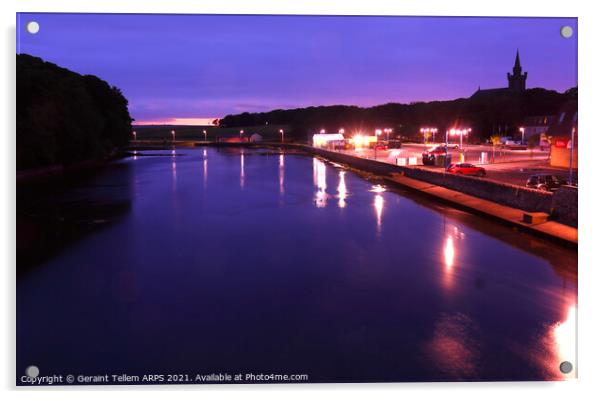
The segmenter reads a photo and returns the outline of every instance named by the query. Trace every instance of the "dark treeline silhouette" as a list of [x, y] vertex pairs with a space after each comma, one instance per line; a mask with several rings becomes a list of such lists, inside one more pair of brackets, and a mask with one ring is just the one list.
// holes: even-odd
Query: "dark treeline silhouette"
[[33, 168], [54, 165], [64, 166], [88, 160], [106, 158], [117, 148], [126, 145], [130, 138], [132, 121], [128, 109], [128, 102], [119, 89], [92, 75], [81, 75], [29, 55], [19, 54], [16, 61], [17, 89], [17, 169]]
[[[221, 127], [237, 127], [269, 124], [290, 125], [289, 137], [305, 140], [310, 134], [324, 129], [332, 133], [343, 127], [347, 133], [361, 132], [372, 135], [375, 128], [394, 128], [394, 135], [409, 139], [419, 138], [419, 127], [437, 127], [440, 133], [452, 127], [471, 127], [473, 132], [469, 140], [474, 141], [485, 141], [493, 135], [517, 135], [519, 127], [526, 116], [545, 115], [555, 115], [567, 100], [575, 98], [577, 94], [577, 87], [562, 93], [539, 88], [533, 88], [520, 93], [503, 90], [492, 93], [485, 92], [472, 97], [446, 101], [420, 102], [408, 104], [390, 103], [367, 108], [340, 105], [312, 107], [284, 110], [280, 109], [262, 113], [246, 113], [225, 116], [220, 122]], [[444, 135], [440, 135], [437, 139], [444, 140]]]

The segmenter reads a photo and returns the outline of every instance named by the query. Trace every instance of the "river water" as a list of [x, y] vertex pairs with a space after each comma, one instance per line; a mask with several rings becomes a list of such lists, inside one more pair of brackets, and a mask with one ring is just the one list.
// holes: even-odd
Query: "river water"
[[180, 149], [149, 151], [116, 162], [91, 178], [35, 199], [63, 204], [62, 211], [112, 201], [123, 205], [118, 214], [91, 215], [85, 234], [71, 234], [67, 244], [39, 260], [37, 265], [19, 274], [17, 281], [17, 378], [29, 364], [38, 366], [41, 374], [175, 374], [248, 373], [307, 374], [309, 382], [451, 381], [463, 380], [553, 380], [566, 378], [558, 371], [561, 360], [575, 362], [577, 285], [577, 253], [469, 214], [406, 193], [393, 191], [343, 168], [306, 155], [256, 149]]

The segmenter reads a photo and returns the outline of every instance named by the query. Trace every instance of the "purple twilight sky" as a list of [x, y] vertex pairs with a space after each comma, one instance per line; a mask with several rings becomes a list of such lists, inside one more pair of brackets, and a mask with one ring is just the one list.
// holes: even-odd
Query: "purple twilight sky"
[[[451, 99], [470, 96], [479, 86], [486, 88], [506, 86], [506, 73], [511, 71], [517, 47], [520, 51], [523, 70], [528, 72], [527, 87], [542, 87], [562, 91], [577, 85], [577, 18], [498, 18], [277, 16], [173, 15], [67, 14], [25, 14], [17, 14], [17, 52], [31, 54], [83, 74], [93, 74], [121, 88], [130, 102], [130, 112], [137, 122], [193, 121], [197, 118], [221, 117], [227, 114], [319, 105], [344, 104], [368, 106], [391, 102], [408, 102]], [[26, 23], [32, 20], [39, 22], [41, 31], [34, 35], [26, 33]], [[576, 33], [571, 39], [561, 38], [560, 27], [571, 25]]]

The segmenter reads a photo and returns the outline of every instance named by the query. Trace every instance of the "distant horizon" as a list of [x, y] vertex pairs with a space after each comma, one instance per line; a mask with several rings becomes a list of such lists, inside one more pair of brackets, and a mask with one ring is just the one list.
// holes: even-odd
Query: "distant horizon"
[[[129, 108], [136, 125], [178, 125], [201, 126], [209, 120], [220, 119], [229, 114], [336, 105], [372, 107], [389, 103], [409, 104], [415, 102], [445, 101], [470, 97], [479, 87], [483, 89], [507, 87], [506, 73], [511, 72], [516, 51], [520, 51], [523, 72], [528, 72], [527, 88], [541, 88], [563, 92], [577, 85], [577, 18], [426, 17], [390, 17], [219, 15], [53, 14], [19, 13], [18, 17], [17, 53], [27, 53], [79, 73], [95, 75], [121, 89], [129, 102]], [[572, 39], [563, 39], [558, 32], [563, 25], [570, 25], [576, 33]], [[25, 26], [31, 19], [40, 23], [40, 31], [35, 35], [27, 34]]]
[[[217, 119], [221, 121], [226, 115], [223, 116], [212, 118], [174, 118], [165, 120], [153, 121], [139, 121], [135, 120], [132, 124], [134, 126], [199, 126], [216, 127], [218, 126], [207, 122]], [[416, 103], [442, 102], [447, 101], [453, 101], [463, 99], [468, 99], [470, 96], [441, 100], [435, 99], [427, 101], [414, 101], [405, 103], [393, 102], [381, 103], [365, 106], [359, 106], [352, 104], [330, 104], [310, 105], [302, 107], [288, 108], [282, 108], [281, 110], [287, 111], [296, 109], [300, 109], [314, 107], [348, 107], [371, 108], [392, 104], [405, 105], [410, 105]], [[275, 108], [264, 111], [260, 111], [248, 112], [251, 113], [267, 113], [278, 110], [280, 108]], [[555, 91], [561, 94], [573, 88], [578, 88], [577, 84], [576, 86], [570, 87], [562, 91]], [[540, 89], [553, 90], [542, 87], [533, 87], [525, 89], [527, 90]], [[482, 88], [484, 91], [486, 88]], [[244, 113], [245, 111], [239, 113]]]

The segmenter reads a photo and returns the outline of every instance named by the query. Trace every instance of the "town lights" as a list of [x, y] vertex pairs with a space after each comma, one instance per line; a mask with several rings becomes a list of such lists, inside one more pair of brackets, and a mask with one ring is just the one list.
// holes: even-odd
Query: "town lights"
[[427, 135], [428, 137], [431, 133], [433, 137], [433, 143], [435, 140], [435, 136], [438, 130], [437, 128], [427, 127], [422, 127], [424, 128], [420, 128], [420, 132], [423, 134], [424, 138], [424, 142], [426, 145], [427, 139]]
[[175, 141], [175, 130], [171, 130], [172, 140], [173, 141]]
[[205, 130], [203, 130], [203, 134], [204, 134], [205, 141], [207, 141], [207, 131]]
[[131, 132], [133, 133], [134, 140], [138, 139], [137, 138], [137, 134], [136, 131]]
[[[463, 128], [461, 129], [457, 128], [453, 128], [448, 131], [449, 135], [454, 136], [459, 136], [460, 138], [460, 149], [464, 148], [463, 147], [463, 137], [468, 135], [472, 130], [471, 128]], [[446, 136], [446, 148], [447, 146], [447, 134]]]
[[521, 144], [524, 144], [524, 138], [525, 128], [521, 126], [520, 128], [519, 126], [519, 130], [521, 133]]
[[345, 130], [342, 128], [339, 129], [339, 134], [344, 134]]
[[387, 141], [389, 140], [389, 136], [391, 132], [392, 134], [392, 129], [390, 128], [385, 128], [384, 131], [386, 135]]
[[376, 128], [375, 133], [374, 154], [374, 158], [376, 161], [377, 157], [378, 137], [379, 136], [382, 134], [382, 130], [381, 129], [377, 129]]
[[285, 141], [284, 140], [284, 131], [283, 129], [279, 129], [279, 132], [281, 136], [281, 142]]
[[320, 134], [325, 134], [326, 133], [325, 129], [321, 129], [320, 132]]
[[356, 148], [356, 149], [360, 147], [366, 147], [370, 146], [371, 143], [376, 143], [376, 136], [368, 136], [361, 134], [363, 133], [359, 133], [355, 135], [354, 135], [352, 139], [352, 142]]

